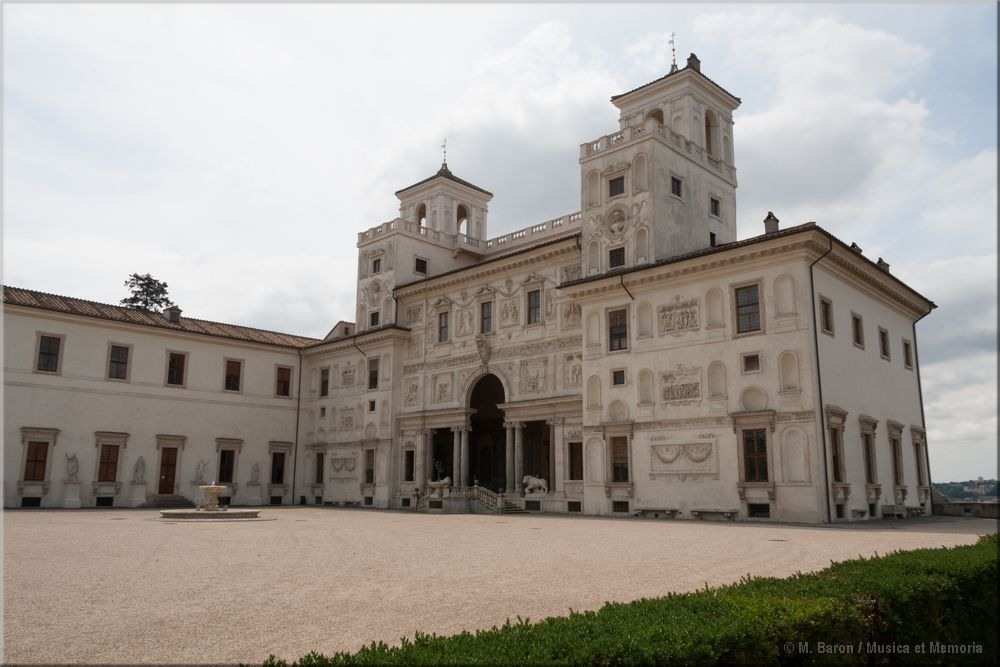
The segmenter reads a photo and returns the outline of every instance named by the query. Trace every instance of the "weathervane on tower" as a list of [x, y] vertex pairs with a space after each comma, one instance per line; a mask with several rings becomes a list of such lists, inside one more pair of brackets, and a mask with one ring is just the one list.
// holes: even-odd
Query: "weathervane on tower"
[[670, 73], [675, 73], [678, 69], [676, 59], [676, 43], [675, 39], [676, 35], [674, 32], [671, 32], [671, 36], [669, 42], [671, 46], [672, 54], [672, 63]]
[[447, 160], [447, 148], [446, 150], [447, 139], [445, 138], [441, 147], [443, 150], [443, 164], [445, 164], [446, 166]]

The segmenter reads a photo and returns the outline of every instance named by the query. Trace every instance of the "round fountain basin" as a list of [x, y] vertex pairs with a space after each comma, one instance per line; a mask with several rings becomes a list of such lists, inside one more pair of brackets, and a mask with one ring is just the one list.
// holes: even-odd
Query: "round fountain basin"
[[160, 510], [161, 518], [178, 519], [212, 520], [221, 519], [250, 519], [259, 518], [260, 509], [229, 508], [225, 510], [171, 509], [173, 510]]

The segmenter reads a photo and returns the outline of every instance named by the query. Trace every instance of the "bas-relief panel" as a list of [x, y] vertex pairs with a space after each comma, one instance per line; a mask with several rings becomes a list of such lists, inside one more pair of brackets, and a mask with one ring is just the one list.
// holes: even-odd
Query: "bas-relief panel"
[[564, 361], [564, 387], [582, 387], [582, 376], [583, 368], [581, 354], [570, 354], [565, 356]]
[[701, 397], [701, 367], [685, 366], [678, 364], [672, 371], [661, 372], [661, 400], [666, 403], [679, 404], [691, 404], [699, 402]]
[[520, 363], [520, 389], [521, 393], [539, 393], [547, 391], [548, 357], [522, 360]]
[[419, 405], [420, 400], [419, 391], [420, 384], [418, 379], [410, 379], [405, 382], [404, 397], [404, 405], [407, 407], [413, 407]]
[[702, 433], [695, 436], [685, 435], [682, 442], [671, 442], [671, 436], [662, 434], [650, 434], [646, 437], [650, 444], [650, 478], [665, 477], [675, 478], [679, 481], [698, 481], [705, 478], [715, 478], [718, 473], [718, 445], [717, 436], [712, 433]]
[[659, 334], [679, 333], [689, 330], [695, 330], [699, 328], [699, 304], [697, 299], [683, 300], [677, 295], [673, 303], [659, 306], [657, 311], [658, 329]]
[[464, 309], [459, 311], [457, 317], [458, 321], [457, 332], [457, 336], [466, 336], [473, 333], [473, 314], [471, 309]]
[[518, 304], [515, 299], [505, 299], [500, 306], [501, 316], [501, 326], [504, 327], [514, 326], [519, 324], [519, 315]]
[[562, 310], [562, 328], [565, 329], [578, 328], [581, 323], [581, 307], [579, 303], [574, 302], [564, 304]]
[[421, 354], [422, 342], [422, 336], [418, 334], [412, 334], [407, 340], [406, 354], [407, 358], [419, 358]]
[[356, 379], [356, 368], [354, 364], [347, 363], [341, 373], [341, 386], [347, 387], [354, 386]]
[[433, 393], [432, 398], [432, 403], [444, 403], [452, 401], [453, 391], [453, 377], [452, 373], [433, 375], [432, 388]]
[[354, 472], [357, 466], [357, 460], [355, 455], [348, 457], [331, 457], [329, 466], [331, 471], [330, 479], [355, 479]]

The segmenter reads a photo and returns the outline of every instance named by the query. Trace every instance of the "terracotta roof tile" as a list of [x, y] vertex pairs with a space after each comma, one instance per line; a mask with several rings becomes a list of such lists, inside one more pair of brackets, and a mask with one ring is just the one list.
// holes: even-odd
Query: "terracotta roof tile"
[[298, 349], [317, 343], [319, 339], [187, 317], [181, 317], [179, 324], [171, 322], [159, 313], [30, 290], [4, 285], [3, 290], [3, 301], [8, 304], [138, 325], [155, 327], [169, 330]]

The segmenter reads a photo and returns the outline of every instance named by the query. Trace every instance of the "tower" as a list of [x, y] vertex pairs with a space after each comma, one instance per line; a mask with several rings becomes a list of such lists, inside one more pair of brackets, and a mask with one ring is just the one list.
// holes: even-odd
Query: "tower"
[[619, 111], [619, 131], [581, 145], [581, 209], [583, 213], [583, 275], [595, 275], [611, 270], [656, 262], [736, 240], [736, 174], [733, 155], [733, 113], [741, 101], [700, 72], [700, 60], [692, 53], [684, 67], [631, 91], [610, 98]]

